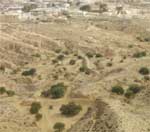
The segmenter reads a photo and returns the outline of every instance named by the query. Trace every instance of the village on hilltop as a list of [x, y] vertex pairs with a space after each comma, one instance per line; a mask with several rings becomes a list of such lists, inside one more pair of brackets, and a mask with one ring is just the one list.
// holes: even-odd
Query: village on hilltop
[[[52, 18], [62, 18], [66, 19], [72, 15], [83, 16], [92, 16], [92, 17], [96, 15], [102, 14], [110, 16], [117, 16], [126, 18], [137, 17], [143, 18], [148, 17], [150, 13], [150, 2], [146, 1], [142, 3], [140, 2], [140, 6], [137, 5], [139, 4], [136, 0], [136, 2], [132, 1], [134, 3], [130, 4], [127, 3], [129, 2], [124, 1], [126, 2], [115, 1], [116, 4], [114, 4], [114, 1], [106, 0], [107, 1], [99, 0], [92, 0], [94, 1], [88, 0], [23, 0], [25, 1], [17, 0], [19, 1], [7, 2], [3, 2], [5, 3], [0, 2], [0, 15], [4, 17], [14, 17], [23, 21], [30, 20], [38, 21], [37, 20], [47, 21]], [[142, 4], [144, 8], [146, 4], [149, 8], [143, 9], [141, 5]]]

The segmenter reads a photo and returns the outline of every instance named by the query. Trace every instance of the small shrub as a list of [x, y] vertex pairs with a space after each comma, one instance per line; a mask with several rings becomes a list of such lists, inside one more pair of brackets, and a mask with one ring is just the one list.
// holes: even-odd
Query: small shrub
[[49, 109], [52, 110], [53, 108], [52, 104], [51, 106], [50, 104]]
[[120, 95], [124, 94], [124, 89], [120, 86], [113, 86], [112, 88], [112, 92], [117, 94]]
[[106, 65], [109, 67], [111, 67], [113, 64], [110, 62], [109, 61]]
[[148, 68], [146, 67], [142, 67], [141, 69], [140, 67], [139, 73], [143, 75], [148, 75], [150, 72]]
[[65, 105], [62, 105], [60, 109], [61, 113], [62, 114], [66, 116], [74, 116], [78, 114], [82, 109], [82, 107], [81, 106], [74, 103], [75, 102], [71, 102]]
[[142, 51], [144, 52], [138, 52], [133, 55], [133, 57], [138, 58], [145, 57], [146, 56], [146, 52]]
[[98, 58], [103, 57], [100, 53], [96, 53], [95, 57]]
[[58, 63], [58, 60], [54, 59], [52, 61], [53, 65], [54, 64]]
[[85, 11], [90, 11], [91, 10], [91, 6], [89, 5], [82, 5], [84, 6], [80, 7], [80, 10]]
[[143, 87], [136, 84], [131, 84], [133, 85], [130, 85], [128, 89], [134, 93], [135, 94], [139, 92], [140, 92]]
[[6, 93], [6, 91], [5, 87], [0, 87], [0, 94], [2, 94]]
[[55, 131], [56, 132], [62, 132], [65, 128], [65, 124], [60, 122], [59, 122], [55, 123], [55, 125], [53, 127]]
[[150, 36], [147, 34], [143, 34], [145, 35], [138, 36], [135, 38], [141, 42], [150, 42]]
[[72, 59], [73, 60], [70, 60], [69, 64], [72, 65], [73, 65], [77, 62], [76, 61]]
[[61, 51], [61, 49], [56, 49], [55, 51], [56, 53], [60, 53]]
[[125, 97], [128, 98], [132, 97], [134, 95], [133, 91], [132, 91], [128, 89], [127, 90], [125, 93]]
[[36, 73], [36, 69], [34, 68], [32, 68], [28, 70], [23, 72], [22, 73], [23, 76], [32, 76]]
[[86, 52], [86, 56], [89, 58], [92, 58], [94, 55], [92, 53], [88, 52], [87, 54]]
[[52, 86], [50, 90], [51, 97], [56, 99], [59, 98], [63, 97], [65, 93], [65, 88], [66, 88], [63, 83], [59, 83], [57, 84]]
[[38, 53], [37, 53], [32, 55], [33, 57], [37, 57], [38, 58], [42, 56]]
[[38, 121], [42, 119], [42, 114], [38, 113], [35, 115], [36, 121]]
[[144, 76], [144, 80], [147, 81], [149, 81], [150, 80], [150, 76]]
[[41, 108], [41, 104], [38, 102], [33, 102], [30, 109], [30, 113], [33, 114], [37, 114]]
[[57, 58], [58, 60], [62, 61], [64, 59], [64, 55], [58, 55]]
[[133, 45], [128, 45], [128, 48], [133, 48]]
[[16, 95], [15, 94], [15, 92], [11, 90], [7, 90], [6, 92], [9, 97]]

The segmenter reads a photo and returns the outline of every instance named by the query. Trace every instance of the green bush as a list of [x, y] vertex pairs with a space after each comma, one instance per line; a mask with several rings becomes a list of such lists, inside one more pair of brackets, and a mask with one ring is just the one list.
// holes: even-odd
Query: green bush
[[6, 91], [5, 87], [0, 87], [0, 94], [2, 94], [6, 93]]
[[120, 86], [117, 85], [112, 87], [112, 92], [117, 94], [120, 95], [124, 94], [124, 89]]
[[52, 98], [56, 98], [55, 99], [63, 97], [65, 93], [66, 88], [63, 83], [58, 83], [58, 84], [51, 86], [50, 93]]
[[146, 52], [144, 51], [142, 52], [138, 52], [133, 55], [133, 57], [138, 58], [145, 57], [146, 56]]
[[38, 113], [35, 115], [36, 121], [38, 121], [42, 119], [42, 114]]
[[41, 108], [41, 104], [38, 102], [33, 102], [30, 109], [30, 113], [33, 114], [37, 114]]
[[89, 5], [82, 5], [84, 6], [80, 7], [80, 10], [85, 11], [90, 11], [91, 10], [91, 6]]
[[78, 114], [82, 109], [82, 107], [81, 106], [74, 103], [75, 102], [71, 102], [65, 105], [62, 105], [60, 109], [61, 113], [62, 114], [66, 116], [70, 116], [68, 117], [73, 116], [74, 116]]
[[109, 67], [111, 67], [113, 64], [110, 62], [109, 61], [106, 65]]
[[143, 75], [148, 75], [150, 72], [150, 70], [146, 67], [142, 67], [141, 69], [140, 67], [139, 73]]
[[91, 52], [87, 52], [89, 53], [86, 53], [86, 56], [89, 58], [95, 57], [94, 56]]
[[65, 56], [61, 54], [62, 55], [58, 55], [57, 57], [57, 61], [58, 60], [62, 61], [63, 60]]
[[53, 127], [55, 131], [56, 132], [62, 132], [65, 128], [65, 124], [60, 122], [59, 122], [55, 123], [55, 125]]
[[134, 93], [135, 94], [140, 92], [143, 87], [136, 84], [131, 84], [133, 85], [130, 85], [128, 89]]
[[72, 65], [73, 65], [77, 62], [76, 61], [72, 59], [73, 60], [70, 60], [69, 64]]
[[103, 57], [100, 53], [96, 53], [95, 57], [98, 58]]
[[9, 97], [16, 95], [15, 94], [15, 92], [11, 90], [7, 90], [6, 92]]
[[47, 90], [42, 92], [41, 95], [45, 97], [50, 97], [55, 99], [63, 97], [65, 93], [66, 87], [66, 85], [65, 87], [63, 83], [59, 83], [55, 85], [52, 85], [50, 89]]
[[32, 68], [23, 72], [22, 73], [23, 76], [32, 76], [36, 73], [36, 69], [34, 68]]

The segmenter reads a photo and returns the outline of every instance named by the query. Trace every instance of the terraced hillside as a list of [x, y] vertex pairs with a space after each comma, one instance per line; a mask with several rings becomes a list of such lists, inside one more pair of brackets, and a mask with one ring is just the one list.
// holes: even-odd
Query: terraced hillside
[[[150, 110], [150, 79], [149, 72], [141, 72], [141, 68], [145, 68], [150, 69], [150, 45], [149, 20], [132, 20], [108, 19], [100, 19], [78, 19], [66, 21], [58, 21], [58, 20], [48, 23], [1, 23], [0, 36], [0, 87], [4, 87], [8, 91], [4, 95], [1, 91], [0, 100], [0, 132], [54, 132], [53, 127], [56, 122], [61, 122], [65, 124], [65, 131], [72, 132], [150, 132]], [[57, 83], [63, 83], [67, 87], [64, 97], [57, 99], [41, 97], [41, 93]], [[60, 110], [61, 104], [66, 104], [69, 102], [74, 102], [81, 105], [83, 109], [75, 116], [71, 117], [67, 117], [61, 114]], [[41, 120], [37, 121], [34, 115], [30, 113], [30, 107], [33, 102], [40, 102], [41, 106], [40, 113], [42, 116]], [[112, 87], [119, 86], [123, 88], [124, 93], [114, 93]], [[136, 93], [127, 88], [134, 84], [138, 89]], [[29, 71], [32, 75], [28, 75]]]

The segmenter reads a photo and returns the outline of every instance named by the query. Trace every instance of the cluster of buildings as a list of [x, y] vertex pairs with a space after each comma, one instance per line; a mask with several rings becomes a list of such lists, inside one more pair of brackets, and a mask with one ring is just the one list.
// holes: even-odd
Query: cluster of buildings
[[[136, 6], [132, 7], [134, 2], [134, 6], [137, 2], [139, 5], [140, 1], [139, 3], [140, 0], [123, 0], [124, 2], [119, 5], [117, 4], [121, 2], [118, 0], [14, 0], [15, 2], [10, 1], [8, 0], [8, 2], [2, 3], [0, 1], [0, 14], [6, 16], [13, 16], [20, 19], [21, 20], [40, 20], [47, 21], [53, 17], [57, 18], [60, 17], [64, 17], [68, 16], [66, 14], [72, 13], [84, 15], [83, 14], [86, 12], [78, 10], [82, 6], [89, 4], [92, 10], [91, 12], [93, 13], [92, 15], [96, 12], [100, 13], [100, 7], [98, 3], [96, 2], [105, 3], [102, 8], [104, 10], [107, 6], [108, 4], [108, 9], [105, 13], [106, 15], [113, 16], [118, 15], [128, 17], [133, 17], [138, 15], [139, 16], [140, 14], [140, 17], [145, 16], [142, 14], [150, 14], [150, 1], [148, 0], [144, 0], [144, 3], [142, 4], [141, 2], [140, 6], [140, 7]], [[115, 7], [121, 7], [122, 10], [120, 12], [122, 13], [117, 13], [116, 10], [117, 8]], [[132, 4], [126, 4], [128, 3], [132, 3]], [[144, 7], [149, 6], [146, 8]], [[142, 7], [141, 7], [142, 5], [144, 6]]]
[[46, 20], [49, 17], [57, 17], [61, 16], [62, 13], [66, 11], [70, 8], [70, 1], [68, 0], [23, 0], [21, 1], [10, 3], [9, 2], [7, 3], [0, 4], [0, 14], [7, 16], [12, 15], [10, 16], [15, 16], [22, 20], [37, 20], [42, 19]]

